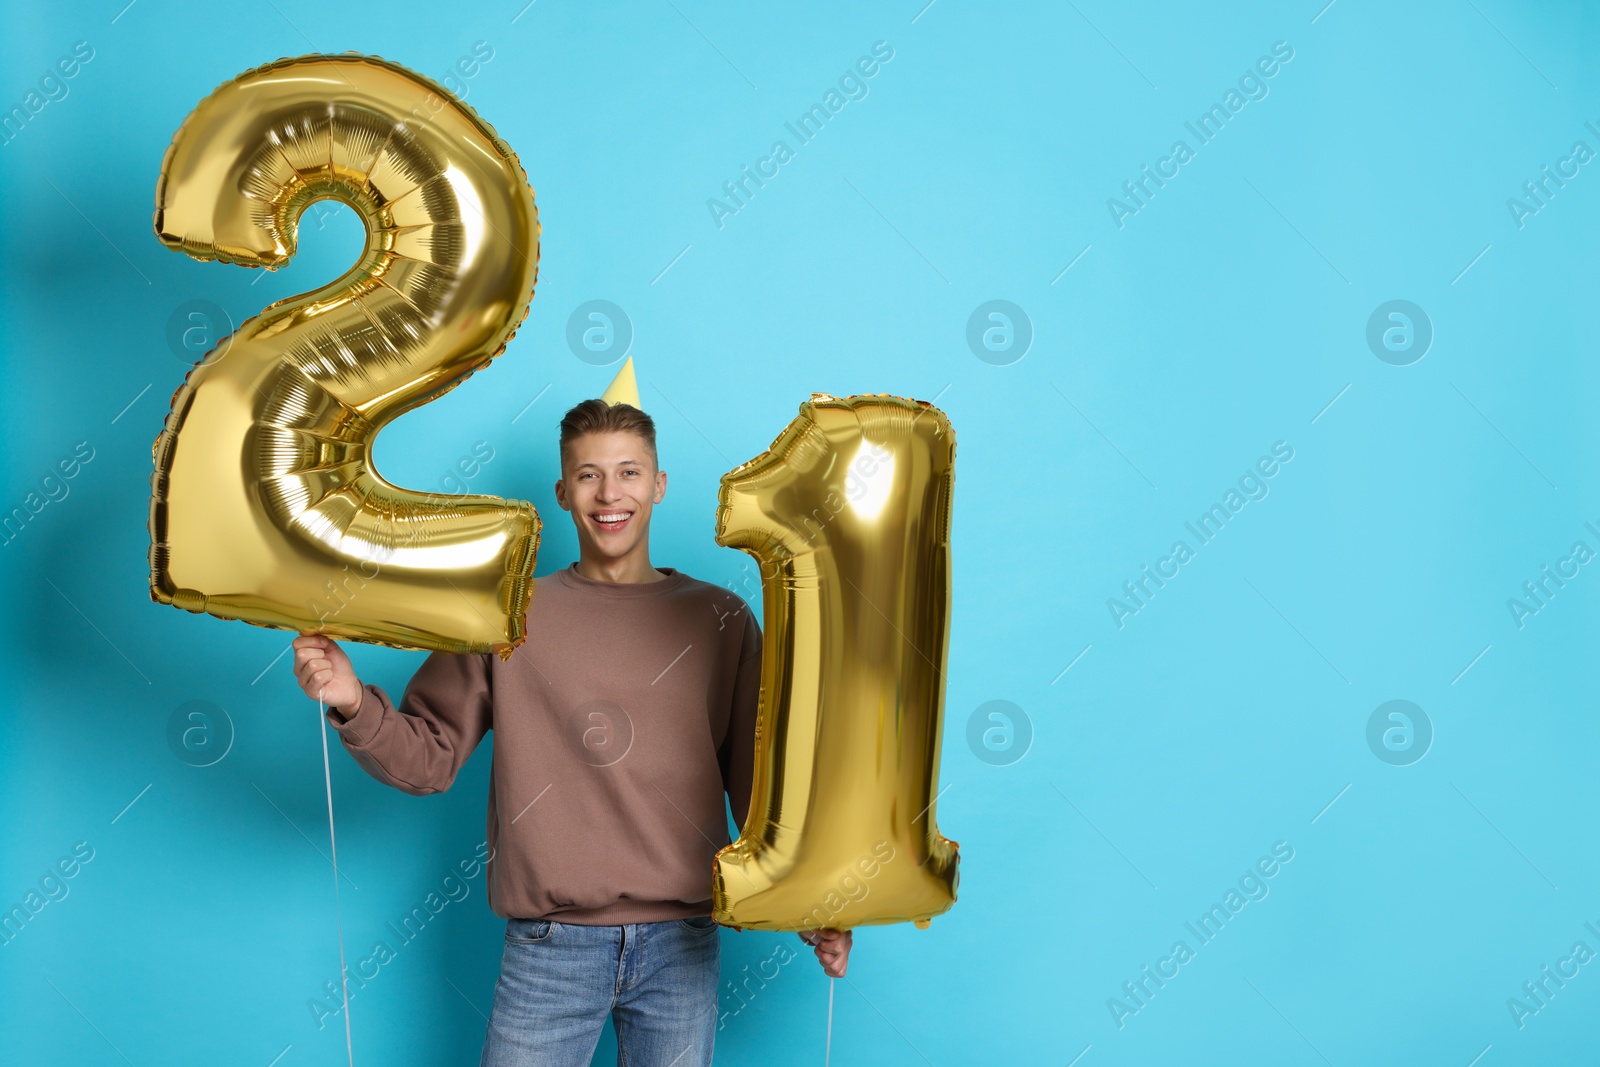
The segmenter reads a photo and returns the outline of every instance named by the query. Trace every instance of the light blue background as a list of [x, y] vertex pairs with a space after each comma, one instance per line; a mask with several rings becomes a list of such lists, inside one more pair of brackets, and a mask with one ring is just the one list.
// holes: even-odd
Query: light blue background
[[[575, 538], [553, 499], [555, 422], [614, 373], [578, 359], [565, 343], [567, 316], [593, 298], [627, 309], [645, 406], [656, 415], [672, 487], [656, 521], [655, 562], [737, 587], [754, 569], [710, 539], [718, 476], [763, 449], [812, 390], [937, 397], [960, 437], [954, 526], [955, 590], [939, 823], [963, 854], [960, 903], [930, 926], [863, 929], [834, 1007], [834, 1064], [1547, 1064], [1592, 1062], [1600, 1028], [1600, 962], [1590, 963], [1519, 1029], [1506, 1002], [1600, 923], [1593, 646], [1600, 577], [1587, 566], [1519, 629], [1506, 602], [1600, 522], [1591, 415], [1597, 388], [1593, 236], [1600, 218], [1600, 164], [1591, 163], [1520, 229], [1505, 202], [1600, 124], [1595, 13], [1576, 3], [1264, 4], [784, 5], [652, 0], [630, 4], [224, 4], [115, 1], [7, 8], [0, 106], [8, 110], [80, 39], [96, 56], [0, 153], [5, 356], [3, 507], [9, 513], [80, 440], [96, 457], [0, 554], [8, 711], [0, 717], [0, 904], [9, 909], [80, 839], [96, 856], [0, 953], [0, 1059], [18, 1063], [344, 1063], [342, 1024], [317, 1029], [307, 1003], [338, 968], [318, 721], [279, 656], [289, 636], [152, 605], [146, 589], [149, 449], [186, 367], [165, 342], [168, 317], [186, 300], [214, 300], [239, 321], [344, 269], [361, 241], [349, 212], [306, 214], [294, 266], [272, 275], [192, 261], [161, 248], [150, 227], [161, 154], [190, 108], [226, 78], [283, 55], [360, 49], [440, 78], [480, 40], [495, 50], [465, 94], [523, 158], [545, 225], [539, 286], [527, 324], [493, 367], [384, 432], [377, 459], [396, 484], [432, 489], [479, 440], [496, 450], [471, 489], [532, 499], [547, 521], [540, 574], [574, 559]], [[358, 957], [482, 841], [487, 743], [444, 796], [406, 797], [332, 751], [346, 945]], [[351, 1001], [358, 1063], [476, 1064], [502, 933], [479, 879]], [[721, 1063], [821, 1064], [829, 987], [813, 960], [797, 957], [721, 1032]], [[1106, 1002], [1156, 960], [1278, 840], [1295, 850], [1269, 888], [1119, 1029]], [[1122, 629], [1105, 606], [1279, 440], [1294, 459]], [[879, 40], [895, 58], [720, 230], [706, 205]], [[1105, 202], [1157, 158], [1279, 40], [1295, 58], [1120, 230]], [[1432, 749], [1409, 767], [1380, 762], [1365, 740], [1368, 716], [1389, 699], [1414, 700], [1433, 722]], [[190, 699], [222, 706], [237, 734], [222, 762], [197, 769], [168, 750], [167, 719]], [[1392, 298], [1424, 307], [1436, 336], [1420, 363], [1390, 366], [1366, 346], [1368, 315]], [[1036, 335], [1024, 359], [996, 367], [967, 347], [967, 317], [991, 298], [1022, 306]], [[1019, 704], [1035, 735], [1020, 761], [994, 767], [967, 747], [968, 717], [990, 699]], [[353, 647], [361, 674], [398, 694], [422, 654]], [[723, 933], [725, 977], [769, 955], [779, 935]]]

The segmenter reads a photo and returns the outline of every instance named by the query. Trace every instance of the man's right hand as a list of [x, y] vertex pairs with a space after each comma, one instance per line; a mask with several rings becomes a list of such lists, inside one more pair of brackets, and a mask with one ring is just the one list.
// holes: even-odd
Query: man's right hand
[[308, 697], [322, 701], [348, 718], [355, 714], [362, 700], [363, 688], [346, 653], [332, 639], [319, 635], [302, 635], [293, 640], [295, 656], [294, 670], [299, 684]]

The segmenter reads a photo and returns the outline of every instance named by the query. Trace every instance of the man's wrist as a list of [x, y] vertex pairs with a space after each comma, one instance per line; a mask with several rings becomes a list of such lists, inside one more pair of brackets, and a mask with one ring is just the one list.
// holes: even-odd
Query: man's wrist
[[363, 686], [352, 704], [346, 705], [330, 706], [330, 710], [338, 716], [342, 723], [347, 723], [357, 716], [366, 694]]

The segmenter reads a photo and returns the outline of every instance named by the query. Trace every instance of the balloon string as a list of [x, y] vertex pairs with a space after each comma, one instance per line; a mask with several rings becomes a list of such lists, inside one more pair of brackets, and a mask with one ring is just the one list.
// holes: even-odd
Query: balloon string
[[[322, 694], [319, 690], [319, 718], [322, 724], [321, 730], [330, 831], [330, 847], [333, 861], [341, 983], [348, 1062], [353, 1067], [353, 1046], [351, 1036], [348, 988], [342, 930], [342, 915], [339, 899], [339, 876], [337, 864], [337, 853], [334, 829], [333, 800], [331, 788], [331, 771], [327, 735], [328, 726]], [[831, 1024], [831, 996], [830, 992], [830, 1028]]]
[[830, 976], [829, 985], [828, 1013], [827, 1022], [827, 1033], [825, 1049], [825, 1067], [827, 1067], [831, 1058], [831, 1032], [833, 1015], [834, 993], [835, 979]]

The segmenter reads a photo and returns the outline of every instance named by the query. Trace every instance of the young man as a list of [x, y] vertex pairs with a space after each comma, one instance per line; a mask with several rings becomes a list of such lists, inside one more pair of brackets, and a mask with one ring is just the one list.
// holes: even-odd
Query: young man
[[[507, 921], [503, 958], [481, 1062], [486, 1067], [588, 1065], [608, 1014], [617, 1030], [620, 1064], [683, 1067], [710, 1064], [718, 1019], [719, 939], [710, 906], [712, 856], [728, 842], [726, 795], [740, 823], [748, 812], [761, 659], [761, 631], [740, 597], [671, 568], [653, 568], [649, 558], [649, 521], [668, 484], [658, 465], [653, 420], [632, 406], [589, 399], [570, 410], [561, 422], [561, 474], [555, 497], [576, 523], [579, 562], [535, 581], [523, 646], [504, 664], [495, 654], [431, 654], [414, 674], [397, 708], [380, 686], [361, 684], [337, 642], [314, 634], [295, 638], [295, 671], [305, 694], [328, 703], [327, 718], [357, 762], [378, 780], [417, 796], [445, 791], [488, 729], [496, 731], [487, 811], [489, 907]], [[852, 940], [849, 930], [802, 933], [829, 975], [844, 975]]]

